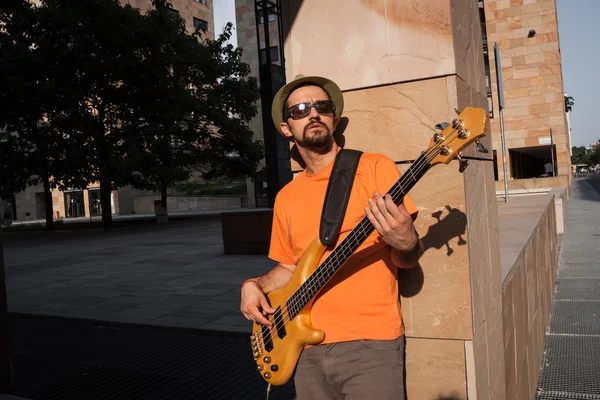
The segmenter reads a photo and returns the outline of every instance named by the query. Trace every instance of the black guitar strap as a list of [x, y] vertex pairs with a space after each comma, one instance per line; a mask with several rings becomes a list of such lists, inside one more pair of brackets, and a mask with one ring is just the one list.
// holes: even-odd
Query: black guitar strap
[[321, 217], [319, 237], [320, 241], [323, 245], [330, 246], [335, 243], [341, 227], [347, 208], [348, 202], [362, 151], [347, 149], [341, 149], [336, 156], [328, 185]]

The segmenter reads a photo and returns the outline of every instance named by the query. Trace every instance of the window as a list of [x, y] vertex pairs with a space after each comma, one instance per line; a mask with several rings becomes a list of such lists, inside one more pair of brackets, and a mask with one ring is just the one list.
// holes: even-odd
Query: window
[[[270, 56], [271, 62], [278, 62], [279, 60], [279, 53], [278, 46], [274, 46], [270, 48]], [[260, 52], [259, 59], [260, 57], [260, 63], [264, 65], [267, 61], [266, 56], [266, 49], [261, 49]]]
[[179, 11], [175, 9], [169, 7], [168, 9], [169, 13], [173, 15], [174, 16], [179, 16]]
[[206, 0], [195, 0], [196, 2], [201, 4], [206, 5]]
[[[269, 13], [268, 16], [268, 20], [269, 22], [273, 22], [277, 20], [277, 15], [273, 13]], [[259, 24], [264, 24], [264, 15], [261, 10], [260, 12], [259, 10]]]
[[491, 75], [490, 71], [489, 48], [487, 37], [487, 32], [483, 1], [479, 0], [479, 9], [482, 38], [483, 49], [484, 63], [485, 77], [486, 83], [486, 92], [488, 103], [488, 112], [490, 118], [494, 118], [493, 106], [492, 85]]
[[193, 20], [194, 28], [197, 30], [208, 31], [208, 22], [204, 20], [194, 17], [193, 16]]

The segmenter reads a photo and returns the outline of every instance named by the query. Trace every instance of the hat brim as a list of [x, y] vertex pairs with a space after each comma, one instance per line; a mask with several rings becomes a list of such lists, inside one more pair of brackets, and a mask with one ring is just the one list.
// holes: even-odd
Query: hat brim
[[285, 121], [283, 117], [284, 112], [283, 108], [286, 100], [293, 91], [300, 86], [312, 83], [313, 84], [322, 88], [327, 92], [330, 98], [334, 103], [336, 108], [335, 113], [336, 118], [339, 119], [343, 113], [344, 103], [343, 96], [341, 91], [337, 84], [327, 78], [316, 76], [308, 76], [296, 79], [282, 87], [274, 97], [271, 110], [273, 123], [280, 134], [284, 135], [281, 129], [281, 123]]

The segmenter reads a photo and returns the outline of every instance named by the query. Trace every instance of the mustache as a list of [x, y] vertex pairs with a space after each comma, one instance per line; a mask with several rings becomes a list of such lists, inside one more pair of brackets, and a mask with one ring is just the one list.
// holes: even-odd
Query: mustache
[[319, 126], [323, 128], [327, 131], [329, 131], [329, 128], [324, 124], [318, 121], [312, 121], [307, 124], [304, 129], [304, 133], [305, 133], [310, 129]]

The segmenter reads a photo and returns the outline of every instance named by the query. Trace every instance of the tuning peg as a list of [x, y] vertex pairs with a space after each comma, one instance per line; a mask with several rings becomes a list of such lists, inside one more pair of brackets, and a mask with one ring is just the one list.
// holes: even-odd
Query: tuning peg
[[482, 153], [489, 153], [489, 151], [483, 144], [482, 145], [478, 139], [476, 142], [476, 150]]
[[437, 130], [443, 130], [450, 125], [448, 122], [442, 122], [437, 124], [436, 123], [435, 128]]
[[468, 166], [469, 164], [468, 160], [462, 158], [462, 153], [457, 154], [457, 158], [459, 162], [459, 172], [462, 173], [463, 173]]

